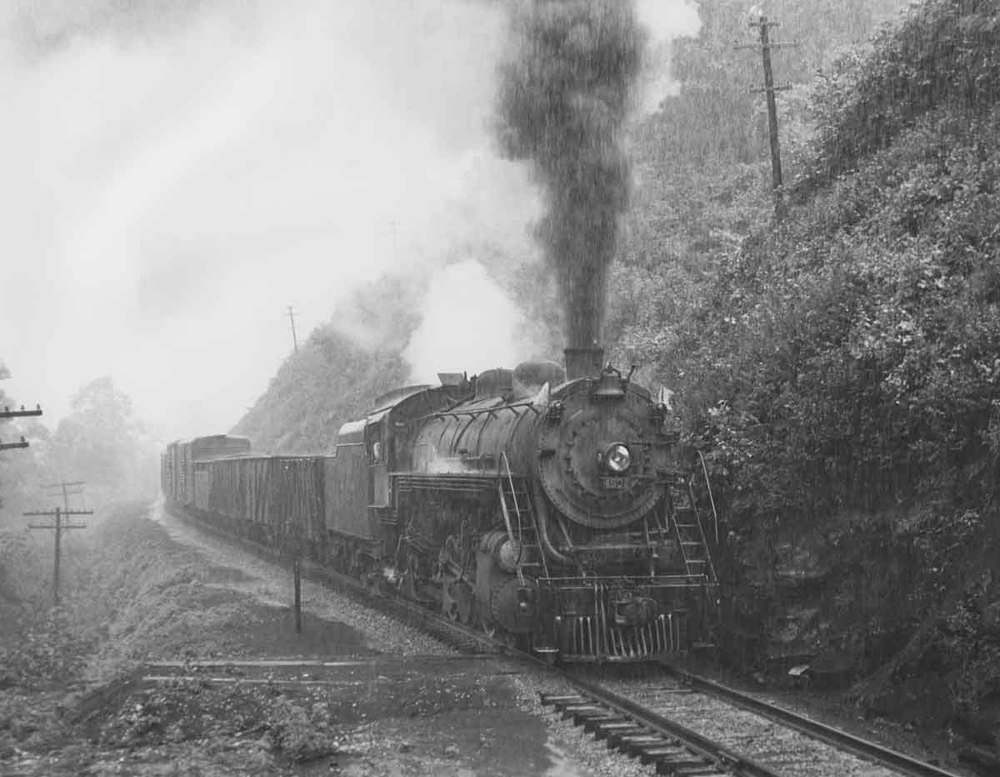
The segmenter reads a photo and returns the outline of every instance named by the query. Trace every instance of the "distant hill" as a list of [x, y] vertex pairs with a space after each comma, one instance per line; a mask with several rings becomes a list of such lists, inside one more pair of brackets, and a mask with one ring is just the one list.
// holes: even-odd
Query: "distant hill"
[[370, 409], [376, 395], [408, 383], [410, 368], [401, 355], [419, 321], [419, 303], [424, 287], [417, 277], [397, 276], [364, 286], [340, 308], [330, 322], [314, 330], [298, 350], [286, 359], [266, 391], [233, 429], [232, 433], [248, 436], [257, 450], [270, 453], [311, 454], [331, 453], [336, 441], [337, 431], [344, 422], [361, 416]]

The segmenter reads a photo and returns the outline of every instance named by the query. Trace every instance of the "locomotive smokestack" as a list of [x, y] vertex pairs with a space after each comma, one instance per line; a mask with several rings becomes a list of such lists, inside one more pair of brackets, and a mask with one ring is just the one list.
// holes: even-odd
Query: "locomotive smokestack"
[[604, 348], [598, 347], [582, 348], [576, 347], [569, 347], [564, 350], [566, 369], [566, 379], [569, 381], [584, 377], [595, 377], [600, 375], [603, 365]]

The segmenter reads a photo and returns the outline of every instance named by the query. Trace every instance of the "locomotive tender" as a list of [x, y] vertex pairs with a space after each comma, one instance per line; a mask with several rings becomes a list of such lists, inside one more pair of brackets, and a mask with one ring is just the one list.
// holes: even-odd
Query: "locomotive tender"
[[705, 637], [717, 593], [717, 580], [695, 494], [695, 470], [672, 429], [665, 395], [658, 400], [609, 365], [602, 369], [601, 349], [566, 349], [567, 375], [554, 363], [528, 362], [514, 370], [492, 369], [470, 379], [463, 374], [440, 374], [440, 385], [407, 386], [379, 397], [366, 417], [342, 425], [333, 456], [253, 456], [247, 439], [222, 435], [171, 444], [162, 458], [162, 484], [169, 505], [221, 530], [349, 573], [376, 587], [389, 588], [549, 658], [570, 661], [640, 661], [684, 653]]

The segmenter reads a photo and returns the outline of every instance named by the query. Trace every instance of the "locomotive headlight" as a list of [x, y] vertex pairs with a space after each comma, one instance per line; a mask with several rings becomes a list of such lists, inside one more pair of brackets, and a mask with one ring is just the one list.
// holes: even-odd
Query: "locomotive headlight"
[[622, 474], [627, 470], [631, 463], [631, 453], [626, 445], [620, 443], [616, 443], [609, 448], [605, 458], [605, 464], [611, 471], [617, 474]]

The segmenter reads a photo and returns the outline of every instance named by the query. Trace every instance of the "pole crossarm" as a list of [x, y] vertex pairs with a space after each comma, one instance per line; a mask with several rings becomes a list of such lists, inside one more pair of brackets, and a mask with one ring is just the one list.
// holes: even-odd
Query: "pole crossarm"
[[[63, 524], [58, 527], [60, 531], [71, 529], [84, 529], [89, 528], [84, 524]], [[36, 524], [28, 524], [28, 529], [38, 529], [55, 530], [57, 527], [53, 524], [44, 525]]]
[[57, 509], [45, 511], [28, 511], [23, 513], [24, 516], [47, 516], [64, 515], [91, 515], [95, 512], [92, 510], [65, 510], [58, 508]]
[[53, 531], [54, 539], [53, 598], [55, 604], [59, 604], [60, 559], [61, 555], [61, 536], [64, 530], [88, 528], [83, 524], [75, 524], [63, 523], [63, 516], [76, 515], [92, 515], [94, 510], [70, 510], [57, 507], [53, 510], [43, 510], [27, 511], [22, 514], [26, 516], [52, 516], [55, 520], [53, 524], [29, 524], [29, 529], [46, 530]]
[[41, 416], [43, 412], [39, 404], [34, 410], [25, 410], [24, 406], [22, 405], [19, 410], [11, 411], [9, 407], [5, 406], [2, 412], [0, 412], [0, 419], [4, 419], [18, 417]]
[[82, 495], [84, 486], [87, 481], [62, 481], [58, 483], [44, 485], [43, 488], [49, 489], [49, 496], [56, 496], [61, 492], [63, 499], [63, 514], [68, 514], [69, 508], [69, 496], [74, 495]]

